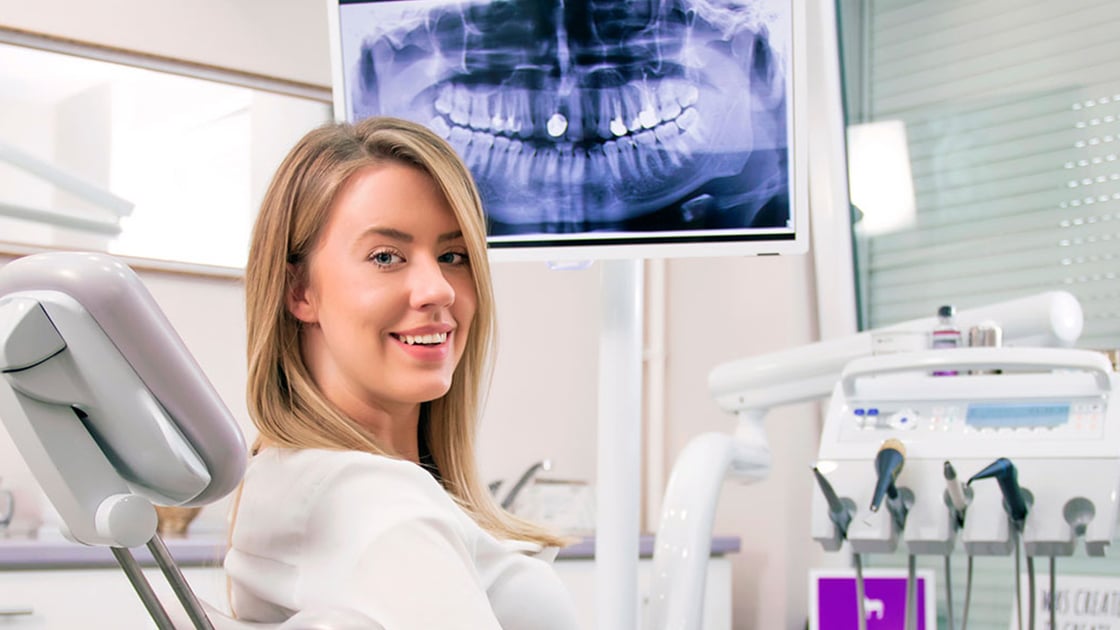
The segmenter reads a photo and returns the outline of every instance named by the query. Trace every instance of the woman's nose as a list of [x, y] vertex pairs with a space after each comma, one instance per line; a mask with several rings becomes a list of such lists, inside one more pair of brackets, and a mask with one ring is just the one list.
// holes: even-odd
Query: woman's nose
[[455, 296], [454, 289], [444, 274], [444, 270], [438, 261], [432, 261], [414, 265], [412, 269], [411, 288], [411, 301], [414, 308], [420, 309], [432, 307], [447, 307], [453, 304]]

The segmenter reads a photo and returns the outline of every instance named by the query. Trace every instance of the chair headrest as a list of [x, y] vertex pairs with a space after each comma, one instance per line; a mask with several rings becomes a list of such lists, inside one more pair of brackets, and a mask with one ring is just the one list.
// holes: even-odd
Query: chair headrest
[[97, 506], [110, 494], [132, 493], [162, 505], [204, 505], [226, 495], [240, 482], [246, 466], [247, 448], [237, 423], [139, 278], [125, 263], [104, 253], [36, 253], [0, 267], [0, 388], [9, 387], [13, 396], [0, 395], [0, 413], [19, 449], [74, 536], [88, 544], [100, 544], [95, 534], [84, 540], [77, 522], [88, 516], [92, 524]]

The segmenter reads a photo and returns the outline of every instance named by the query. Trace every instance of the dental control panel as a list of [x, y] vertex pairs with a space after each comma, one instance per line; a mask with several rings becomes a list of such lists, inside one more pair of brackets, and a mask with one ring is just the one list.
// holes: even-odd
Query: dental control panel
[[1079, 440], [1097, 440], [1103, 436], [1106, 402], [1099, 397], [1023, 401], [1011, 400], [940, 400], [908, 401], [902, 404], [876, 401], [851, 401], [841, 413], [846, 417], [840, 428], [842, 441], [881, 441], [885, 435], [900, 435], [928, 443], [943, 442], [949, 445], [958, 444], [960, 439], [981, 440], [1032, 439], [1051, 440], [1056, 438]]
[[[912, 553], [946, 554], [960, 540], [972, 554], [1009, 554], [1020, 536], [1029, 554], [1069, 555], [1080, 537], [1091, 555], [1103, 554], [1115, 534], [1120, 492], [1120, 405], [1115, 400], [1120, 380], [1102, 354], [1084, 350], [1044, 348], [958, 348], [871, 357], [850, 362], [834, 389], [823, 429], [817, 465], [820, 485], [830, 485], [831, 499], [814, 492], [812, 534], [826, 549], [835, 550], [846, 539], [857, 552], [891, 552], [904, 543]], [[954, 508], [947, 496], [948, 484], [970, 480], [968, 507]], [[1009, 512], [1006, 492], [1013, 487], [1029, 509]], [[995, 461], [1001, 477], [999, 484], [985, 478]], [[947, 461], [961, 479], [947, 482]], [[884, 497], [884, 484], [892, 490]]]
[[[1120, 418], [1109, 418], [1120, 413], [1120, 407], [1112, 402], [1112, 375], [1104, 357], [1089, 351], [1055, 349], [997, 348], [966, 348], [915, 353], [874, 358], [853, 362], [834, 392], [822, 438], [821, 459], [865, 458], [868, 445], [876, 446], [892, 436], [904, 441], [913, 456], [945, 457], [988, 456], [998, 451], [1001, 456], [1120, 456]], [[934, 375], [925, 365], [935, 359], [940, 365], [952, 360], [955, 354], [964, 365], [984, 358], [984, 366], [1001, 361], [1007, 371], [997, 374], [969, 374], [966, 367], [954, 376]], [[1051, 364], [1036, 360], [1022, 364], [1020, 359], [1048, 357]], [[915, 364], [907, 370], [902, 369], [908, 359]]]

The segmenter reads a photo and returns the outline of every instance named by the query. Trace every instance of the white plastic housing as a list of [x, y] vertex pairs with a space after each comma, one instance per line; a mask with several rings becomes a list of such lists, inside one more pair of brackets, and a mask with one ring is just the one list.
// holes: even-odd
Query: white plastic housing
[[[1074, 551], [1078, 525], [1083, 525], [1087, 552], [1101, 555], [1115, 534], [1120, 488], [1120, 406], [1114, 400], [1120, 381], [1103, 355], [1091, 351], [1049, 348], [959, 348], [873, 357], [851, 362], [834, 389], [823, 430], [818, 464], [840, 497], [852, 500], [858, 509], [848, 533], [854, 550], [887, 551], [894, 549], [893, 531], [863, 524], [876, 476], [873, 459], [887, 438], [901, 439], [906, 449], [906, 462], [895, 483], [914, 495], [901, 539], [913, 554], [943, 554], [952, 549], [958, 533], [947, 502], [943, 463], [950, 460], [962, 482], [999, 457], [1008, 457], [1017, 467], [1019, 483], [1032, 501], [1021, 535], [1028, 555], [1069, 555]], [[1005, 555], [1014, 549], [1013, 528], [1002, 505], [1003, 499], [995, 480], [985, 478], [970, 485], [973, 495], [959, 536], [970, 554]], [[812, 499], [812, 534], [822, 545], [835, 546], [835, 531], [819, 491]], [[1034, 423], [1029, 414], [1050, 409], [1066, 410], [1063, 419]], [[993, 420], [979, 416], [987, 410], [1015, 413]], [[934, 372], [957, 371], [955, 376], [932, 376]]]
[[[828, 396], [840, 372], [851, 361], [904, 347], [909, 350], [921, 349], [915, 346], [928, 347], [928, 335], [938, 323], [937, 317], [926, 317], [856, 334], [780, 351], [727, 362], [716, 367], [709, 373], [709, 389], [718, 406], [729, 412], [764, 409]], [[1001, 327], [1004, 346], [1070, 346], [1079, 338], [1083, 327], [1083, 315], [1079, 302], [1068, 292], [1055, 291], [961, 311], [956, 317], [957, 325], [966, 331], [972, 326], [995, 323]]]
[[125, 264], [104, 254], [48, 253], [18, 259], [0, 269], [0, 415], [22, 456], [59, 514], [72, 538], [85, 544], [130, 547], [147, 542], [156, 529], [152, 503], [168, 505], [202, 505], [228, 494], [241, 479], [248, 454], [239, 427], [141, 282]]

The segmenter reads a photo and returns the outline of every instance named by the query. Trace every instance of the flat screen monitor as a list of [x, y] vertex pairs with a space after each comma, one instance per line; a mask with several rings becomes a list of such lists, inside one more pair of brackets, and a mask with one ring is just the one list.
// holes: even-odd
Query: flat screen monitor
[[487, 216], [490, 251], [495, 259], [589, 260], [594, 259], [803, 253], [807, 250], [808, 226], [806, 171], [804, 2], [800, 0], [329, 0], [335, 118], [352, 122], [378, 114], [411, 119], [436, 131], [456, 149], [476, 178]]

